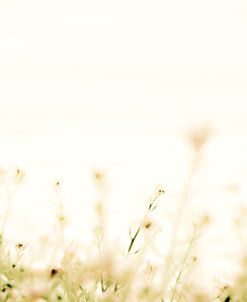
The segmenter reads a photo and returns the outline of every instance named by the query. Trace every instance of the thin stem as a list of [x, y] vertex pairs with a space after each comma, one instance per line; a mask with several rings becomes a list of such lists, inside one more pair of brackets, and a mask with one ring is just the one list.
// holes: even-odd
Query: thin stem
[[[149, 213], [156, 209], [157, 205], [156, 202], [159, 197], [163, 194], [164, 194], [164, 189], [160, 188], [157, 190], [156, 190], [155, 194], [151, 200], [148, 205], [147, 211], [144, 217], [145, 218], [147, 217]], [[127, 253], [128, 254], [130, 253], [138, 235], [142, 227], [142, 225], [140, 225], [136, 231], [134, 236], [132, 237], [130, 232], [130, 242]]]
[[169, 278], [170, 280], [170, 265], [172, 261], [172, 257], [174, 252], [175, 247], [177, 243], [177, 236], [179, 231], [182, 218], [186, 206], [189, 200], [190, 191], [192, 183], [198, 167], [201, 157], [201, 152], [199, 151], [197, 152], [196, 152], [192, 162], [191, 168], [188, 176], [182, 191], [182, 198], [181, 202], [178, 207], [176, 216], [173, 224], [171, 238], [171, 243], [170, 243], [164, 267], [165, 268], [164, 272], [163, 283], [162, 281], [163, 287], [163, 293], [165, 293], [167, 289]]
[[128, 254], [129, 254], [137, 237], [139, 233], [141, 228], [139, 227], [136, 232], [133, 238], [132, 236], [131, 239], [128, 249]]
[[171, 298], [170, 302], [173, 302], [176, 294], [177, 292], [177, 288], [181, 279], [183, 272], [184, 274], [185, 269], [185, 265], [187, 260], [189, 256], [193, 245], [196, 239], [197, 239], [196, 234], [196, 230], [195, 228], [194, 234], [190, 242], [186, 253], [182, 261], [181, 269], [180, 270], [177, 277], [176, 276], [176, 281], [173, 289]]

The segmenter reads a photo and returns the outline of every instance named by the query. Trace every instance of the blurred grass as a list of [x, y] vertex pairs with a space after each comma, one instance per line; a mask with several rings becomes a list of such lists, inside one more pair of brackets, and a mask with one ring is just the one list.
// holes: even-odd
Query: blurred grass
[[204, 233], [211, 222], [210, 217], [206, 214], [194, 221], [190, 221], [191, 231], [186, 240], [181, 243], [179, 235], [183, 220], [184, 211], [190, 200], [191, 185], [200, 166], [202, 152], [210, 133], [206, 128], [201, 131], [190, 135], [189, 140], [194, 150], [194, 158], [184, 186], [181, 191], [181, 201], [177, 206], [176, 216], [171, 218], [172, 222], [172, 234], [168, 249], [165, 253], [156, 253], [154, 246], [160, 229], [154, 215], [159, 209], [160, 198], [166, 198], [166, 191], [161, 184], [157, 186], [148, 201], [142, 218], [134, 227], [129, 229], [129, 241], [127, 246], [109, 240], [107, 232], [107, 215], [105, 209], [105, 199], [107, 199], [107, 180], [104, 171], [94, 171], [93, 178], [97, 197], [95, 209], [96, 222], [93, 226], [92, 239], [88, 245], [82, 245], [66, 238], [65, 233], [68, 223], [60, 192], [63, 183], [59, 180], [52, 185], [56, 198], [55, 205], [55, 222], [56, 228], [45, 238], [37, 240], [38, 244], [35, 255], [30, 255], [29, 244], [24, 242], [11, 243], [5, 235], [12, 206], [12, 199], [25, 177], [25, 173], [19, 167], [10, 171], [0, 170], [1, 184], [1, 191], [6, 201], [6, 207], [1, 210], [0, 217], [1, 221], [0, 246], [0, 301], [17, 302], [41, 301], [112, 302], [207, 302], [212, 301], [233, 302], [247, 302], [247, 282], [246, 258], [243, 256], [242, 269], [232, 283], [218, 284], [216, 281], [214, 290], [209, 291], [194, 274], [194, 270], [198, 264], [197, 248]]

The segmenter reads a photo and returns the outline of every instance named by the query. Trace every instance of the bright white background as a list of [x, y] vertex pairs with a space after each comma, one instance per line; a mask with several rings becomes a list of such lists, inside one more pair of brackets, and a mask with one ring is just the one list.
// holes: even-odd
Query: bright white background
[[[247, 107], [246, 103], [247, 63], [247, 3], [243, 0], [225, 1], [221, 0], [197, 1], [66, 1], [60, 0], [26, 1], [0, 0], [0, 167], [7, 169], [18, 166], [26, 171], [25, 183], [14, 201], [12, 221], [9, 225], [9, 234], [19, 240], [27, 240], [49, 229], [53, 215], [50, 205], [53, 181], [61, 179], [66, 193], [65, 204], [69, 219], [73, 222], [72, 233], [85, 235], [90, 228], [89, 212], [95, 199], [91, 175], [93, 170], [99, 168], [107, 171], [111, 192], [109, 203], [112, 225], [123, 231], [128, 224], [139, 218], [140, 209], [151, 194], [156, 184], [161, 183], [167, 188], [166, 203], [177, 199], [187, 173], [192, 151], [185, 138], [191, 128], [207, 125], [214, 129], [214, 134], [206, 149], [204, 162], [199, 179], [201, 193], [194, 207], [195, 214], [208, 210], [218, 223], [218, 236], [211, 246], [213, 258], [218, 244], [219, 258], [225, 247], [233, 246], [223, 236], [229, 235], [226, 229], [234, 214], [236, 204], [245, 204], [247, 168]], [[223, 193], [223, 189], [232, 184], [238, 187], [238, 194]], [[163, 204], [160, 220], [167, 210]]]

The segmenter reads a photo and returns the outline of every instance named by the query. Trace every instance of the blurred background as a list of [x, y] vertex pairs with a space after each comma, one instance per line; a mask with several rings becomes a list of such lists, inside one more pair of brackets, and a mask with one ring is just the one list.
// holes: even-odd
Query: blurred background
[[[0, 0], [0, 167], [2, 172], [1, 199], [1, 212], [3, 217], [6, 206], [6, 186], [9, 195], [13, 184], [9, 179], [15, 168], [24, 172], [23, 182], [11, 202], [6, 233], [14, 240], [30, 240], [48, 232], [53, 225], [54, 213], [54, 184], [59, 180], [62, 192], [61, 197], [69, 224], [68, 235], [87, 238], [94, 222], [93, 208], [97, 197], [93, 177], [95, 171], [102, 170], [107, 180], [107, 211], [109, 228], [117, 238], [128, 232], [128, 225], [135, 224], [141, 216], [145, 205], [157, 184], [163, 184], [166, 190], [158, 215], [161, 224], [166, 231], [159, 244], [163, 247], [171, 227], [166, 217], [174, 213], [183, 187], [186, 183], [195, 151], [190, 139], [191, 133], [205, 127], [210, 129], [210, 136], [203, 148], [201, 160], [194, 179], [187, 224], [203, 213], [207, 213], [214, 223], [208, 240], [206, 255], [220, 262], [222, 254], [228, 254], [228, 264], [242, 248], [234, 231], [234, 221], [239, 218], [238, 211], [246, 206], [247, 152], [247, 55], [247, 4], [245, 0], [173, 1], [76, 1], [55, 0], [31, 1]], [[229, 263], [229, 274], [234, 270]]]

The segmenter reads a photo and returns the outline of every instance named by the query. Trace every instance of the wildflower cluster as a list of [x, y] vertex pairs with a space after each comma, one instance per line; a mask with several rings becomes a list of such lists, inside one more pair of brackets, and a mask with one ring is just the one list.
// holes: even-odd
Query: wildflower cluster
[[[195, 245], [207, 225], [211, 223], [211, 218], [207, 215], [202, 216], [196, 223], [190, 223], [193, 227], [193, 233], [184, 247], [184, 254], [177, 255], [174, 244], [167, 254], [156, 254], [154, 258], [149, 258], [149, 242], [145, 244], [140, 239], [150, 232], [149, 241], [154, 239], [156, 221], [151, 216], [159, 205], [160, 201], [166, 190], [159, 184], [148, 201], [143, 217], [134, 231], [129, 230], [129, 241], [123, 252], [112, 242], [105, 243], [106, 233], [103, 202], [97, 202], [96, 213], [99, 221], [94, 229], [94, 234], [97, 239], [97, 244], [87, 247], [71, 242], [67, 242], [64, 237], [66, 214], [63, 207], [62, 188], [62, 182], [57, 180], [53, 185], [56, 200], [55, 205], [59, 208], [56, 216], [59, 227], [57, 247], [54, 243], [54, 238], [48, 238], [45, 245], [40, 244], [39, 250], [45, 255], [55, 255], [49, 263], [38, 269], [31, 264], [24, 260], [24, 254], [28, 253], [29, 245], [23, 242], [17, 242], [12, 246], [8, 243], [3, 230], [0, 234], [0, 301], [9, 302], [54, 302], [58, 301], [69, 302], [212, 302], [247, 302], [247, 290], [246, 283], [247, 277], [245, 268], [232, 286], [226, 286], [218, 289], [217, 294], [208, 293], [190, 277], [192, 269], [198, 262], [198, 257], [194, 252]], [[96, 171], [93, 177], [101, 201], [107, 194], [105, 173], [101, 171]], [[17, 169], [15, 175], [17, 183], [23, 180], [24, 173]], [[197, 147], [202, 146], [202, 141], [197, 139]], [[247, 262], [245, 257], [243, 263], [244, 269]]]

